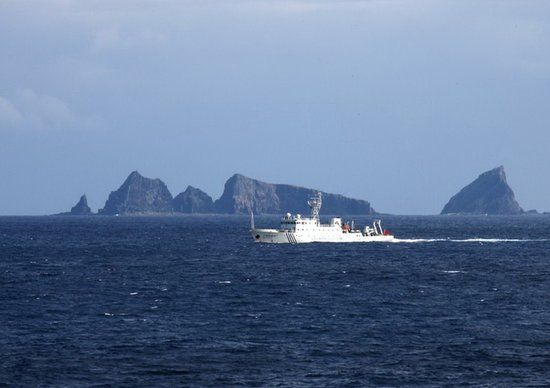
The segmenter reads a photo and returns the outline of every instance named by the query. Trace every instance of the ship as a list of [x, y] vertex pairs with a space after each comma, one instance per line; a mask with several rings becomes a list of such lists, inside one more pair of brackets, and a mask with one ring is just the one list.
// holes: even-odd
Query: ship
[[304, 217], [299, 214], [294, 215], [287, 213], [282, 217], [279, 229], [268, 229], [256, 228], [254, 224], [254, 216], [251, 212], [251, 227], [250, 232], [253, 237], [255, 242], [264, 243], [288, 243], [293, 244], [302, 243], [325, 242], [338, 243], [357, 242], [392, 242], [395, 238], [388, 230], [384, 230], [381, 225], [381, 220], [375, 220], [372, 226], [366, 226], [362, 229], [354, 229], [354, 222], [348, 223], [344, 223], [340, 217], [331, 218], [328, 224], [321, 224], [319, 213], [322, 205], [322, 194], [319, 191], [315, 196], [311, 197], [307, 202], [311, 210], [310, 217]]

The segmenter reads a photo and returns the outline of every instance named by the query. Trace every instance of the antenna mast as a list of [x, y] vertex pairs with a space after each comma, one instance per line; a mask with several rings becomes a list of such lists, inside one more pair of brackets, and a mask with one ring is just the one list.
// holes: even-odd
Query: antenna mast
[[322, 203], [322, 196], [321, 192], [318, 191], [315, 196], [311, 197], [307, 202], [311, 209], [311, 217], [316, 220], [319, 221], [319, 213]]

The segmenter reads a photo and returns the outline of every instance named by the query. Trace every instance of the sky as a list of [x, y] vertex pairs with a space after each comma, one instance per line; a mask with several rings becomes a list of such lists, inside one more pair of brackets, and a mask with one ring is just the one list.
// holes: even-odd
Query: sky
[[294, 184], [369, 200], [376, 210], [396, 214], [437, 214], [452, 195], [483, 172], [503, 164], [519, 203], [526, 209], [550, 210], [550, 1], [389, 0], [309, 1], [305, 0], [143, 1], [116, 0], [104, 1], [1, 1], [0, 9], [0, 215], [36, 215], [68, 211], [85, 192], [93, 211], [102, 207], [110, 191], [117, 189], [132, 170], [164, 180], [174, 196], [192, 184], [218, 199], [225, 181], [235, 172], [270, 182]]

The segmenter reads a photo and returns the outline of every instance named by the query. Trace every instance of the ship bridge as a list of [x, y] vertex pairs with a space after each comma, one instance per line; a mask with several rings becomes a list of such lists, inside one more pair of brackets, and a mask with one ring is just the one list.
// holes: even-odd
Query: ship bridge
[[319, 218], [307, 217], [302, 217], [300, 213], [293, 216], [291, 213], [287, 213], [281, 220], [281, 230], [303, 230], [307, 229], [309, 230], [319, 228], [335, 227], [340, 228], [342, 227], [342, 222], [341, 218], [332, 218], [329, 224], [321, 224]]

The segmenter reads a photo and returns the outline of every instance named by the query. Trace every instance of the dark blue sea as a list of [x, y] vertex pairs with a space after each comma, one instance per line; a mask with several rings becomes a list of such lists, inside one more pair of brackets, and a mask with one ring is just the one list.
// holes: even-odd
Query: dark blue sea
[[[536, 386], [550, 384], [550, 216], [504, 217], [382, 217], [385, 226], [403, 241], [397, 243], [272, 245], [253, 244], [247, 218], [234, 216], [127, 217], [0, 217], [0, 383], [9, 386], [383, 386], [417, 385]], [[256, 217], [256, 225], [277, 226], [277, 217]], [[355, 218], [356, 226], [372, 219]]]

